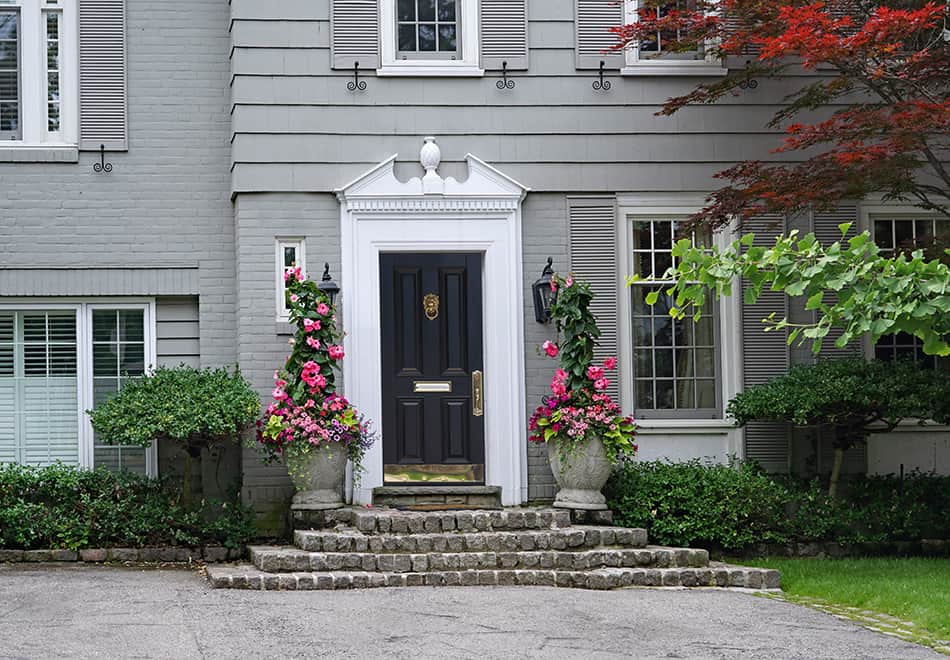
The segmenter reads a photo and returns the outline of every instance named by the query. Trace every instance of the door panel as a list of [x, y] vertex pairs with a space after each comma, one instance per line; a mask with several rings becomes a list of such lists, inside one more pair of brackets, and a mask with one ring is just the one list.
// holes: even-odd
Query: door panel
[[483, 370], [482, 325], [482, 256], [478, 254], [399, 253], [381, 255], [382, 370], [384, 475], [387, 483], [435, 483], [484, 482], [484, 419], [473, 404], [473, 373]]

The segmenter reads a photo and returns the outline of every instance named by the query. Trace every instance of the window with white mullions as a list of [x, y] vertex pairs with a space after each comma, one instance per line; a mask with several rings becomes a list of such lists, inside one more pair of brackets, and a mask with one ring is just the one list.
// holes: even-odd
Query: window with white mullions
[[61, 12], [56, 10], [44, 10], [46, 33], [47, 129], [49, 135], [56, 135], [60, 134], [61, 120], [61, 91], [62, 85], [60, 60], [61, 44]]
[[[146, 357], [145, 313], [143, 309], [94, 309], [92, 313], [93, 395], [93, 406], [98, 406], [121, 389], [129, 380], [140, 377], [146, 372]], [[125, 469], [141, 474], [146, 474], [146, 448], [102, 444], [94, 437], [94, 464], [98, 467], [106, 467], [113, 470]]]
[[[873, 218], [874, 240], [884, 256], [893, 256], [899, 252], [920, 249], [926, 250], [932, 246], [937, 238], [943, 242], [950, 237], [950, 221], [939, 217], [892, 217], [888, 218]], [[950, 370], [950, 358], [928, 355], [923, 352], [923, 341], [907, 333], [898, 333], [881, 337], [874, 345], [874, 358], [881, 360], [914, 360], [924, 367], [932, 369]]]
[[79, 398], [76, 313], [70, 310], [54, 311], [31, 311], [0, 311], [0, 462], [16, 462], [31, 465], [48, 465], [58, 461], [74, 465], [79, 464], [78, 423]]
[[78, 98], [77, 25], [77, 0], [0, 0], [0, 142], [0, 146], [74, 145], [78, 139]]
[[277, 293], [277, 319], [283, 321], [287, 320], [289, 315], [289, 303], [287, 299], [285, 274], [288, 270], [299, 267], [303, 276], [306, 277], [305, 249], [303, 239], [277, 239], [277, 263], [275, 284]]
[[[658, 31], [651, 38], [641, 41], [638, 50], [646, 56], [672, 59], [695, 60], [703, 59], [705, 49], [701, 46], [695, 50], [685, 51], [674, 51], [669, 49], [669, 45], [684, 37], [682, 30], [674, 30], [670, 31]], [[638, 10], [641, 16], [645, 11], [659, 18], [666, 16], [671, 10], [682, 11], [692, 11], [696, 9], [696, 3], [692, 0], [679, 0], [652, 7], [643, 7]]]
[[460, 55], [458, 32], [458, 0], [397, 0], [397, 20], [398, 56], [404, 59], [417, 58], [435, 59], [433, 58], [457, 59]]
[[19, 140], [21, 136], [20, 123], [21, 108], [20, 73], [20, 50], [19, 27], [20, 21], [19, 12], [16, 8], [6, 9], [0, 6], [0, 140]]
[[[699, 321], [694, 322], [691, 315], [682, 320], [673, 319], [669, 313], [673, 303], [664, 290], [669, 287], [654, 281], [634, 283], [630, 288], [634, 393], [634, 403], [637, 416], [658, 418], [683, 415], [701, 418], [718, 417], [720, 410], [718, 340], [716, 306], [712, 300], [708, 302]], [[666, 272], [675, 262], [672, 251], [681, 224], [675, 219], [653, 218], [634, 218], [632, 222], [632, 247], [633, 271], [643, 278], [661, 280]], [[710, 236], [705, 233], [691, 236], [696, 245], [710, 245]], [[659, 295], [655, 305], [648, 305], [647, 297], [654, 292]]]

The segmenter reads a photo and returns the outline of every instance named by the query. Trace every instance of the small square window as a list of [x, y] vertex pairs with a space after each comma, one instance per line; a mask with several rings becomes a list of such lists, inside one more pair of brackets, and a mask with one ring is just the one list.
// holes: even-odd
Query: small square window
[[397, 0], [397, 15], [398, 57], [402, 59], [458, 59], [460, 55], [458, 32], [458, 0]]

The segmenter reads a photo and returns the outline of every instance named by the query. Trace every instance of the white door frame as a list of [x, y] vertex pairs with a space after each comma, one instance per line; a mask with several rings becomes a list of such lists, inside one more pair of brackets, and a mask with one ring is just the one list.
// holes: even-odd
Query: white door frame
[[[394, 155], [337, 192], [341, 205], [343, 310], [346, 358], [343, 362], [344, 392], [351, 402], [380, 428], [382, 417], [382, 375], [379, 256], [385, 252], [475, 252], [483, 254], [484, 354], [486, 484], [501, 487], [503, 505], [517, 505], [527, 500], [527, 467], [522, 276], [521, 203], [528, 189], [471, 155], [466, 156], [470, 175], [463, 183], [437, 175], [440, 155], [433, 139], [427, 138], [422, 159], [428, 174], [404, 183], [395, 178]], [[364, 460], [365, 471], [352, 499], [358, 503], [371, 503], [373, 488], [383, 485], [382, 438], [368, 452]]]

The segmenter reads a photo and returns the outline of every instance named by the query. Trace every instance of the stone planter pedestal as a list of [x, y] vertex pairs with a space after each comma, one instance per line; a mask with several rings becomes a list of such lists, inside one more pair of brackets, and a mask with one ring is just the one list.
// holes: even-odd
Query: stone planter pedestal
[[598, 437], [581, 442], [563, 463], [557, 442], [548, 443], [548, 451], [551, 468], [559, 488], [554, 504], [555, 507], [587, 511], [602, 511], [607, 509], [606, 500], [601, 490], [610, 476], [613, 467], [607, 457], [602, 441]]
[[291, 506], [292, 512], [305, 511], [320, 511], [340, 508], [344, 506], [343, 493], [346, 466], [348, 458], [346, 448], [339, 444], [329, 443], [307, 454], [284, 456], [290, 478], [296, 490]]

